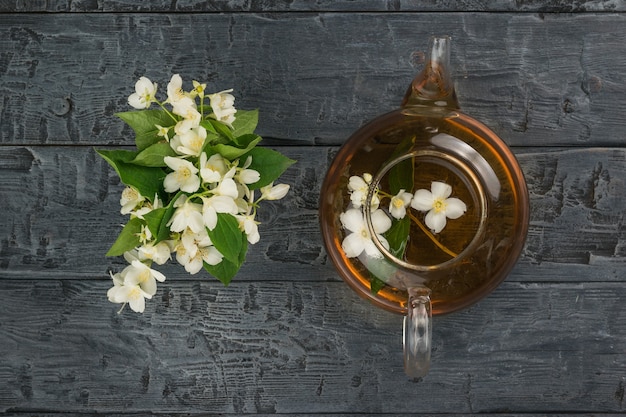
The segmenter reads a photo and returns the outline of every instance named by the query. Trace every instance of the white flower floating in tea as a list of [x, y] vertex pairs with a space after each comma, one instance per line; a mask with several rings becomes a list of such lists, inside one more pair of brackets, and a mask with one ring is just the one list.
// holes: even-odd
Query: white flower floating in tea
[[[459, 219], [467, 210], [466, 204], [458, 198], [452, 196], [452, 187], [444, 182], [432, 181], [430, 190], [424, 189], [418, 189], [414, 195], [402, 189], [394, 196], [379, 189], [375, 189], [371, 204], [371, 217], [373, 229], [380, 243], [388, 250], [390, 246], [384, 234], [391, 229], [393, 224], [392, 219], [399, 221], [405, 219], [409, 207], [425, 213], [424, 222], [430, 231], [435, 234], [440, 233], [445, 227], [448, 219]], [[346, 211], [339, 216], [342, 226], [349, 232], [342, 241], [342, 248], [347, 257], [351, 258], [360, 256], [364, 251], [370, 257], [382, 259], [382, 255], [373, 242], [361, 207], [365, 202], [372, 179], [371, 174], [366, 173], [361, 177], [352, 175], [347, 186], [351, 202]], [[389, 198], [388, 213], [378, 207], [381, 199]], [[414, 214], [409, 214], [412, 221], [421, 222]], [[431, 233], [425, 233], [429, 238], [434, 239]], [[419, 227], [427, 232], [420, 222]], [[443, 249], [448, 253], [454, 255], [451, 251]]]
[[412, 201], [413, 195], [407, 192], [402, 188], [395, 196], [391, 197], [389, 207], [389, 211], [392, 216], [397, 219], [403, 219], [406, 215], [406, 209]]
[[[359, 208], [353, 208], [348, 210], [340, 215], [340, 220], [344, 228], [351, 232], [345, 238], [342, 243], [342, 248], [348, 257], [359, 257], [364, 251], [369, 257], [382, 258], [382, 255], [375, 245], [371, 238], [366, 221], [363, 214]], [[389, 244], [382, 234], [388, 231], [391, 226], [391, 219], [380, 209], [375, 209], [371, 215], [372, 225], [378, 239], [385, 248], [389, 249]]]
[[446, 218], [457, 219], [463, 215], [467, 209], [466, 204], [457, 198], [449, 198], [452, 192], [452, 187], [446, 183], [434, 181], [432, 182], [430, 191], [423, 189], [418, 190], [411, 201], [411, 207], [421, 211], [427, 211], [425, 218], [426, 225], [436, 233], [440, 233], [445, 227], [447, 222]]
[[[97, 151], [115, 170], [126, 187], [120, 199], [121, 213], [130, 217], [107, 256], [124, 256], [129, 265], [120, 272], [111, 275], [114, 285], [108, 292], [109, 301], [127, 305], [136, 312], [144, 312], [145, 300], [152, 298], [157, 290], [157, 282], [165, 281], [165, 275], [151, 268], [154, 263], [161, 265], [175, 257], [188, 273], [195, 274], [204, 269], [227, 286], [244, 262], [249, 244], [256, 244], [260, 238], [256, 216], [261, 201], [282, 199], [290, 189], [288, 184], [273, 184], [294, 161], [275, 151], [255, 146], [262, 140], [254, 133], [258, 119], [258, 111], [235, 110], [232, 89], [205, 96], [206, 84], [194, 81], [191, 91], [184, 91], [182, 78], [176, 73], [167, 84], [167, 99], [160, 101], [156, 98], [157, 84], [142, 76], [135, 86], [135, 92], [128, 97], [128, 103], [138, 111], [117, 114], [134, 130], [137, 150], [101, 150]], [[161, 108], [149, 110], [153, 103]]]

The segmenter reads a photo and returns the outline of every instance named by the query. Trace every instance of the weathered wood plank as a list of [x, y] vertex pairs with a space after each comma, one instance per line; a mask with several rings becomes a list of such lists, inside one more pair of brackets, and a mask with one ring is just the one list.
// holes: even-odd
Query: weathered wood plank
[[[361, 417], [382, 417], [386, 416], [395, 417], [431, 417], [433, 414], [427, 414], [411, 412], [409, 413], [361, 413], [357, 414], [349, 413], [325, 413], [324, 416], [341, 417], [353, 417], [357, 415]], [[20, 412], [18, 413], [4, 413], [3, 416], [8, 417], [59, 417], [60, 413], [44, 413]], [[173, 417], [188, 417], [192, 416], [203, 417], [214, 417], [229, 416], [230, 414], [184, 413], [168, 413], [167, 415]], [[526, 417], [529, 415], [525, 413], [518, 414], [516, 413], [508, 413], [504, 414], [498, 413], [472, 413], [472, 415], [483, 415], [493, 417]], [[120, 414], [116, 413], [108, 413], [106, 417], [127, 417], [130, 415], [134, 417], [151, 417], [155, 414], [148, 412], [130, 414], [124, 413]], [[100, 413], [67, 413], [63, 412], [63, 417], [101, 417]], [[560, 412], [558, 413], [549, 413], [553, 417], [571, 417], [580, 416], [580, 413], [572, 412]], [[437, 413], [437, 417], [459, 417], [468, 415], [466, 413], [454, 414], [450, 413]], [[290, 413], [289, 416], [298, 417], [319, 417], [319, 414], [299, 413]], [[624, 414], [602, 413], [602, 417], [620, 417]], [[254, 416], [259, 417], [275, 417], [277, 414], [259, 414], [255, 413]]]
[[488, 413], [547, 413], [573, 409], [579, 413], [624, 412], [624, 373], [626, 362], [625, 288], [622, 283], [546, 284], [504, 283], [490, 296], [468, 310], [435, 319], [432, 372], [420, 383], [409, 382], [402, 372], [400, 317], [374, 308], [356, 296], [344, 283], [297, 283], [284, 281], [237, 283], [226, 289], [217, 283], [175, 283], [160, 302], [151, 304], [144, 315], [116, 314], [115, 308], [100, 297], [109, 285], [103, 282], [41, 280], [34, 276], [32, 281], [3, 280], [0, 286], [0, 341], [0, 412], [39, 410], [74, 412], [136, 413], [161, 412], [258, 414], [283, 413]]
[[261, 108], [260, 135], [287, 139], [303, 144], [340, 144], [363, 122], [396, 107], [416, 70], [410, 64], [425, 49], [430, 34], [449, 34], [454, 38], [452, 58], [458, 94], [464, 111], [489, 125], [510, 144], [522, 146], [624, 146], [626, 122], [622, 115], [626, 112], [626, 61], [618, 58], [626, 55], [626, 14], [407, 13], [139, 14], [67, 14], [2, 14], [0, 22], [0, 144], [131, 144], [133, 135], [112, 113], [129, 109], [126, 100], [138, 76], [146, 75], [165, 86], [172, 73], [180, 73], [186, 78], [208, 79], [211, 90], [234, 87], [239, 108]]
[[234, 0], [179, 0], [173, 2], [169, 0], [144, 0], [140, 2], [129, 0], [118, 0], [84, 1], [68, 0], [62, 1], [30, 0], [26, 2], [17, 2], [13, 0], [0, 0], [0, 12], [171, 12], [243, 12], [310, 11], [419, 11], [423, 12], [444, 11], [458, 11], [471, 12], [482, 11], [497, 12], [508, 11], [531, 12], [605, 12], [626, 11], [626, 4], [620, 0], [600, 0], [578, 1], [546, 0], [521, 1], [507, 0], [492, 0], [487, 2], [476, 0], [449, 1], [443, 0], [414, 1], [410, 0], [342, 0], [318, 0], [314, 2], [304, 0], [288, 1], [265, 0], [261, 1]]
[[[0, 212], [4, 213], [0, 226], [0, 278], [29, 278], [35, 275], [52, 279], [86, 279], [107, 277], [107, 270], [119, 270], [126, 262], [120, 258], [105, 258], [105, 254], [127, 219], [119, 213], [119, 197], [123, 187], [114, 171], [89, 147], [4, 147], [0, 148]], [[624, 225], [626, 210], [626, 150], [614, 148], [564, 149], [525, 149], [515, 149], [529, 185], [531, 201], [531, 224], [526, 246], [519, 263], [510, 279], [521, 281], [622, 281], [626, 268], [626, 232]], [[237, 280], [271, 280], [279, 276], [287, 280], [337, 280], [333, 266], [328, 264], [319, 229], [317, 213], [320, 186], [336, 147], [282, 147], [277, 149], [299, 162], [285, 173], [283, 180], [293, 188], [284, 200], [265, 204], [259, 212], [261, 241], [250, 248], [248, 259]], [[173, 279], [207, 279], [203, 274], [191, 277], [175, 264], [161, 269]]]

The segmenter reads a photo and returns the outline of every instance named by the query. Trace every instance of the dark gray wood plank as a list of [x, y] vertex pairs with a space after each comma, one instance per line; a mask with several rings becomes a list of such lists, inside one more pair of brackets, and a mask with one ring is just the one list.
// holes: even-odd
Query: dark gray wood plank
[[626, 11], [626, 4], [621, 0], [600, 0], [578, 1], [546, 0], [517, 1], [511, 0], [493, 0], [489, 1], [471, 0], [448, 1], [444, 0], [356, 0], [318, 0], [314, 2], [304, 0], [288, 1], [264, 0], [260, 1], [234, 0], [144, 0], [140, 2], [131, 0], [101, 0], [96, 2], [84, 0], [47, 1], [43, 0], [30, 0], [26, 2], [18, 2], [11, 0], [0, 0], [0, 12], [205, 12], [236, 12], [315, 11], [419, 11], [423, 12], [442, 11], [462, 11], [467, 12], [484, 11], [497, 12], [508, 11], [531, 12], [605, 12]]
[[626, 323], [624, 319], [626, 290], [622, 283], [545, 284], [503, 283], [492, 295], [470, 309], [434, 319], [433, 369], [421, 383], [410, 382], [402, 371], [400, 316], [378, 310], [359, 298], [343, 283], [297, 283], [284, 281], [236, 283], [226, 289], [216, 282], [174, 283], [161, 300], [154, 300], [142, 316], [129, 311], [117, 316], [115, 307], [102, 298], [109, 283], [88, 281], [41, 280], [34, 274], [31, 281], [3, 280], [0, 290], [0, 378], [0, 412], [39, 410], [73, 412], [134, 413], [159, 412], [259, 414], [322, 413], [382, 414], [387, 413], [546, 413], [573, 410], [586, 414], [598, 412], [624, 413], [624, 371], [626, 364]]
[[419, 59], [433, 33], [453, 36], [453, 69], [462, 110], [489, 125], [510, 144], [521, 146], [622, 146], [625, 142], [626, 61], [618, 58], [626, 55], [626, 14], [399, 13], [152, 14], [80, 14], [4, 14], [0, 16], [0, 144], [132, 144], [132, 132], [113, 116], [115, 112], [128, 110], [126, 99], [139, 76], [146, 75], [164, 86], [173, 73], [181, 73], [188, 82], [193, 78], [208, 80], [211, 91], [234, 87], [239, 107], [261, 109], [260, 135], [303, 144], [341, 144], [362, 123], [397, 106], [416, 70], [410, 62]]
[[[105, 258], [105, 254], [128, 218], [119, 214], [119, 197], [123, 187], [114, 171], [89, 147], [20, 147], [2, 146], [0, 150], [0, 212], [4, 213], [0, 227], [0, 278], [90, 279], [107, 277], [107, 270], [119, 271], [126, 263], [122, 258]], [[526, 245], [518, 265], [510, 278], [517, 281], [623, 281], [626, 264], [626, 232], [624, 228], [626, 209], [626, 150], [615, 148], [559, 149], [515, 148], [517, 155], [528, 182], [531, 200], [531, 225]], [[236, 280], [272, 280], [278, 276], [291, 281], [318, 281], [337, 280], [333, 267], [328, 265], [319, 230], [317, 212], [320, 187], [336, 147], [283, 147], [275, 148], [299, 162], [285, 173], [283, 181], [293, 186], [286, 199], [264, 205], [259, 212], [261, 241], [250, 248], [248, 260]], [[205, 274], [191, 277], [176, 265], [160, 268], [175, 280], [205, 280]]]

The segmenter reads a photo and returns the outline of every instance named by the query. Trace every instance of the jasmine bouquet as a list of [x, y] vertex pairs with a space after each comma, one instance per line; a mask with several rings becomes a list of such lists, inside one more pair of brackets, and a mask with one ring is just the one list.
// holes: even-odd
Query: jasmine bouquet
[[167, 99], [157, 100], [157, 85], [144, 76], [138, 80], [127, 102], [137, 110], [116, 114], [134, 130], [136, 150], [100, 150], [96, 151], [115, 169], [125, 187], [120, 198], [121, 213], [130, 217], [106, 256], [123, 256], [129, 264], [120, 272], [111, 275], [114, 286], [108, 290], [108, 299], [114, 303], [128, 304], [133, 311], [144, 312], [146, 299], [150, 299], [157, 291], [157, 281], [163, 282], [166, 278], [162, 273], [152, 268], [153, 264], [162, 265], [174, 258], [190, 275], [204, 270], [225, 284], [229, 284], [245, 260], [249, 244], [256, 244], [260, 238], [256, 216], [261, 201], [281, 199], [289, 192], [289, 185], [274, 183], [294, 161], [273, 150], [257, 146], [262, 138], [254, 133], [258, 120], [258, 111], [236, 110], [231, 89], [211, 94], [205, 94], [206, 84], [194, 81], [191, 91], [183, 91], [181, 77], [177, 74], [172, 76], [167, 86]]

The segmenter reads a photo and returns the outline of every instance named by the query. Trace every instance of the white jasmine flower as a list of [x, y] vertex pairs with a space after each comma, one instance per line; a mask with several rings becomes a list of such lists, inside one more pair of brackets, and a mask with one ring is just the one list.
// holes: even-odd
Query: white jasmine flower
[[131, 214], [141, 219], [145, 218], [143, 216], [153, 210], [163, 207], [163, 203], [159, 198], [157, 194], [155, 194], [154, 203], [152, 203], [148, 200], [144, 201], [142, 206], [133, 212]]
[[[185, 118], [176, 123], [174, 127], [174, 131], [175, 135], [172, 140], [178, 136], [184, 135], [190, 130], [199, 126], [201, 120], [201, 116], [199, 112], [187, 111], [189, 112], [185, 113], [188, 118]], [[173, 145], [171, 145], [173, 149], [177, 148]], [[177, 146], [181, 146], [179, 142]], [[181, 139], [175, 139], [179, 141]]]
[[238, 209], [238, 213], [247, 213], [247, 214], [251, 213], [252, 208], [249, 202], [254, 201], [254, 197], [255, 193], [254, 190], [250, 190], [245, 184], [241, 184], [237, 184], [238, 195], [235, 201], [237, 205]]
[[203, 228], [199, 231], [195, 232], [190, 229], [186, 229], [182, 234], [180, 240], [181, 244], [193, 255], [198, 246], [209, 246], [213, 244], [205, 228]]
[[173, 74], [167, 86], [167, 90], [168, 102], [172, 104], [184, 99], [186, 97], [182, 89], [182, 79], [179, 74]]
[[168, 102], [171, 104], [173, 113], [179, 115], [184, 118], [199, 123], [201, 116], [197, 110], [195, 101], [182, 90], [182, 79], [179, 74], [174, 74], [171, 78], [167, 88]]
[[136, 312], [142, 313], [145, 309], [145, 298], [151, 299], [152, 295], [142, 290], [140, 286], [123, 283], [119, 285], [116, 285], [108, 290], [107, 295], [110, 302], [117, 303], [129, 304], [131, 309]]
[[235, 177], [240, 183], [245, 184], [252, 184], [257, 182], [260, 178], [260, 174], [257, 170], [247, 169], [251, 164], [252, 160], [252, 156], [248, 156], [244, 165], [242, 168], [238, 168]]
[[231, 127], [235, 119], [236, 110], [234, 104], [235, 97], [230, 94], [234, 89], [229, 89], [208, 96], [210, 100], [210, 105], [213, 111], [215, 118]]
[[145, 298], [150, 299], [157, 291], [156, 281], [164, 282], [165, 276], [159, 272], [150, 268], [138, 260], [133, 260], [131, 264], [123, 270], [120, 274], [112, 275], [114, 283], [114, 287], [110, 288], [107, 294], [110, 301], [116, 303], [128, 303], [133, 311], [138, 312], [143, 312], [145, 308]]
[[139, 260], [141, 261], [146, 260], [141, 257], [136, 249], [131, 250], [127, 251], [123, 254], [124, 259], [130, 264], [135, 260]]
[[157, 129], [157, 136], [166, 138], [167, 140], [170, 127], [164, 127], [157, 124], [155, 124], [155, 126]]
[[204, 220], [202, 214], [202, 205], [189, 201], [185, 195], [183, 195], [178, 198], [174, 204], [176, 210], [167, 224], [172, 232], [182, 232], [189, 228], [193, 233], [198, 233], [204, 229]]
[[235, 171], [234, 168], [227, 172], [215, 188], [212, 189], [213, 196], [209, 197], [203, 197], [203, 215], [205, 223], [209, 230], [213, 230], [217, 223], [217, 213], [223, 213], [236, 214], [239, 212], [236, 200], [239, 195], [239, 191], [236, 182], [231, 178]]
[[175, 248], [176, 257], [176, 261], [181, 265], [185, 267], [196, 254], [197, 249], [191, 252], [187, 250], [181, 240]]
[[128, 214], [132, 212], [136, 207], [140, 205], [145, 201], [145, 197], [140, 194], [138, 190], [133, 187], [127, 186], [123, 191], [120, 200], [121, 210], [121, 214]]
[[207, 135], [207, 131], [201, 126], [200, 126], [187, 130], [184, 134], [176, 135], [170, 143], [173, 149], [180, 155], [193, 156], [199, 156], [204, 145]]
[[201, 270], [204, 262], [210, 265], [217, 265], [222, 261], [223, 256], [213, 245], [205, 229], [198, 233], [193, 233], [186, 229], [181, 238], [180, 244], [177, 248], [177, 261], [184, 266], [186, 271], [191, 274], [195, 274]]
[[272, 182], [270, 184], [260, 189], [261, 193], [261, 200], [277, 200], [281, 199], [286, 196], [290, 188], [289, 184], [278, 184], [274, 186]]
[[431, 190], [421, 189], [416, 192], [411, 202], [411, 207], [421, 211], [428, 211], [425, 217], [426, 226], [433, 230], [434, 233], [439, 233], [446, 226], [447, 218], [456, 219], [463, 215], [467, 209], [466, 204], [457, 198], [449, 198], [452, 192], [452, 187], [446, 183], [433, 181], [431, 185]]
[[182, 247], [177, 250], [177, 262], [184, 266], [186, 271], [191, 274], [196, 274], [203, 268], [203, 261], [210, 265], [217, 265], [222, 261], [223, 255], [213, 246], [208, 246], [206, 247], [199, 247], [193, 252], [193, 256], [191, 256], [189, 251]]
[[212, 155], [207, 160], [207, 154], [203, 152], [200, 156], [200, 175], [202, 179], [205, 183], [215, 183], [219, 182], [226, 173], [228, 168], [227, 167], [226, 162], [222, 155], [217, 153]]
[[238, 214], [238, 207], [233, 197], [226, 195], [215, 195], [211, 197], [202, 197], [203, 203], [202, 212], [205, 226], [210, 230], [212, 230], [216, 227], [218, 219], [217, 217], [217, 213]]
[[197, 174], [199, 170], [190, 162], [184, 159], [166, 156], [164, 159], [165, 164], [174, 171], [167, 175], [164, 180], [164, 187], [166, 192], [171, 193], [180, 189], [185, 192], [190, 193], [197, 191], [200, 186], [200, 179]]
[[[350, 209], [340, 215], [340, 220], [344, 228], [351, 232], [344, 239], [342, 243], [342, 248], [347, 257], [351, 258], [360, 256], [364, 250], [369, 257], [382, 258], [382, 255], [373, 242], [364, 216], [359, 209]], [[372, 225], [379, 241], [388, 249], [389, 245], [386, 239], [381, 235], [391, 228], [391, 220], [382, 210], [378, 209], [371, 213]]]
[[191, 274], [196, 274], [202, 269], [204, 261], [205, 262], [210, 265], [216, 265], [220, 263], [223, 259], [223, 255], [213, 246], [208, 246], [204, 247], [198, 247], [193, 257], [190, 257], [184, 265], [186, 271]]
[[124, 283], [124, 279], [121, 273], [118, 273], [114, 274], [110, 271], [109, 270], [109, 274], [113, 281], [115, 287], [123, 284]]
[[254, 220], [254, 216], [249, 214], [245, 215], [237, 215], [235, 216], [239, 222], [239, 226], [240, 230], [244, 231], [250, 244], [256, 244], [260, 239], [260, 235], [258, 231], [258, 225], [259, 223]]
[[244, 184], [253, 184], [260, 180], [260, 174], [258, 171], [250, 169], [240, 169], [237, 174], [236, 177], [238, 181]]
[[128, 98], [128, 104], [137, 109], [144, 109], [149, 108], [151, 103], [155, 101], [155, 96], [157, 89], [157, 84], [151, 82], [147, 77], [142, 77], [135, 83], [135, 93], [131, 94]]
[[210, 265], [216, 265], [220, 263], [223, 259], [223, 255], [213, 246], [206, 246], [204, 247], [199, 247], [199, 252], [201, 257], [203, 261]]
[[186, 133], [189, 129], [194, 128], [199, 126], [202, 119], [202, 115], [197, 111], [195, 103], [192, 99], [188, 98], [188, 100], [179, 101], [172, 109], [174, 113], [179, 115], [184, 118], [176, 124], [174, 128], [177, 134], [181, 134]]
[[204, 98], [204, 92], [206, 88], [206, 84], [204, 83], [199, 83], [198, 81], [194, 80], [192, 82], [194, 89], [190, 92], [193, 97], [197, 96], [202, 98], [203, 96]]
[[165, 242], [160, 242], [155, 245], [153, 244], [145, 244], [137, 249], [139, 256], [143, 259], [147, 260], [151, 260], [160, 265], [164, 264], [171, 259], [171, 251], [169, 245]]
[[407, 192], [402, 188], [398, 193], [398, 194], [392, 197], [389, 206], [389, 211], [392, 216], [397, 219], [401, 219], [405, 217], [406, 213], [406, 209], [409, 205], [412, 199], [413, 195]]
[[[348, 187], [350, 194], [350, 198], [352, 203], [355, 208], [359, 208], [365, 203], [369, 190], [369, 188], [372, 178], [371, 174], [365, 173], [363, 177], [355, 176], [351, 176], [349, 180]], [[371, 201], [371, 209], [376, 210], [380, 203], [378, 195], [374, 194]]]
[[223, 178], [219, 183], [217, 187], [212, 190], [215, 195], [219, 195], [226, 196], [230, 197], [234, 199], [238, 197], [239, 193], [236, 182], [231, 178]]
[[163, 282], [166, 278], [163, 274], [149, 267], [145, 264], [138, 260], [134, 260], [126, 269], [125, 275], [124, 277], [125, 283], [129, 283], [135, 285], [139, 285], [143, 290], [151, 295], [156, 294], [156, 281]]
[[140, 232], [136, 235], [138, 236], [141, 243], [145, 245], [146, 243], [152, 239], [152, 234], [149, 228], [145, 225], [141, 225], [141, 227]]

